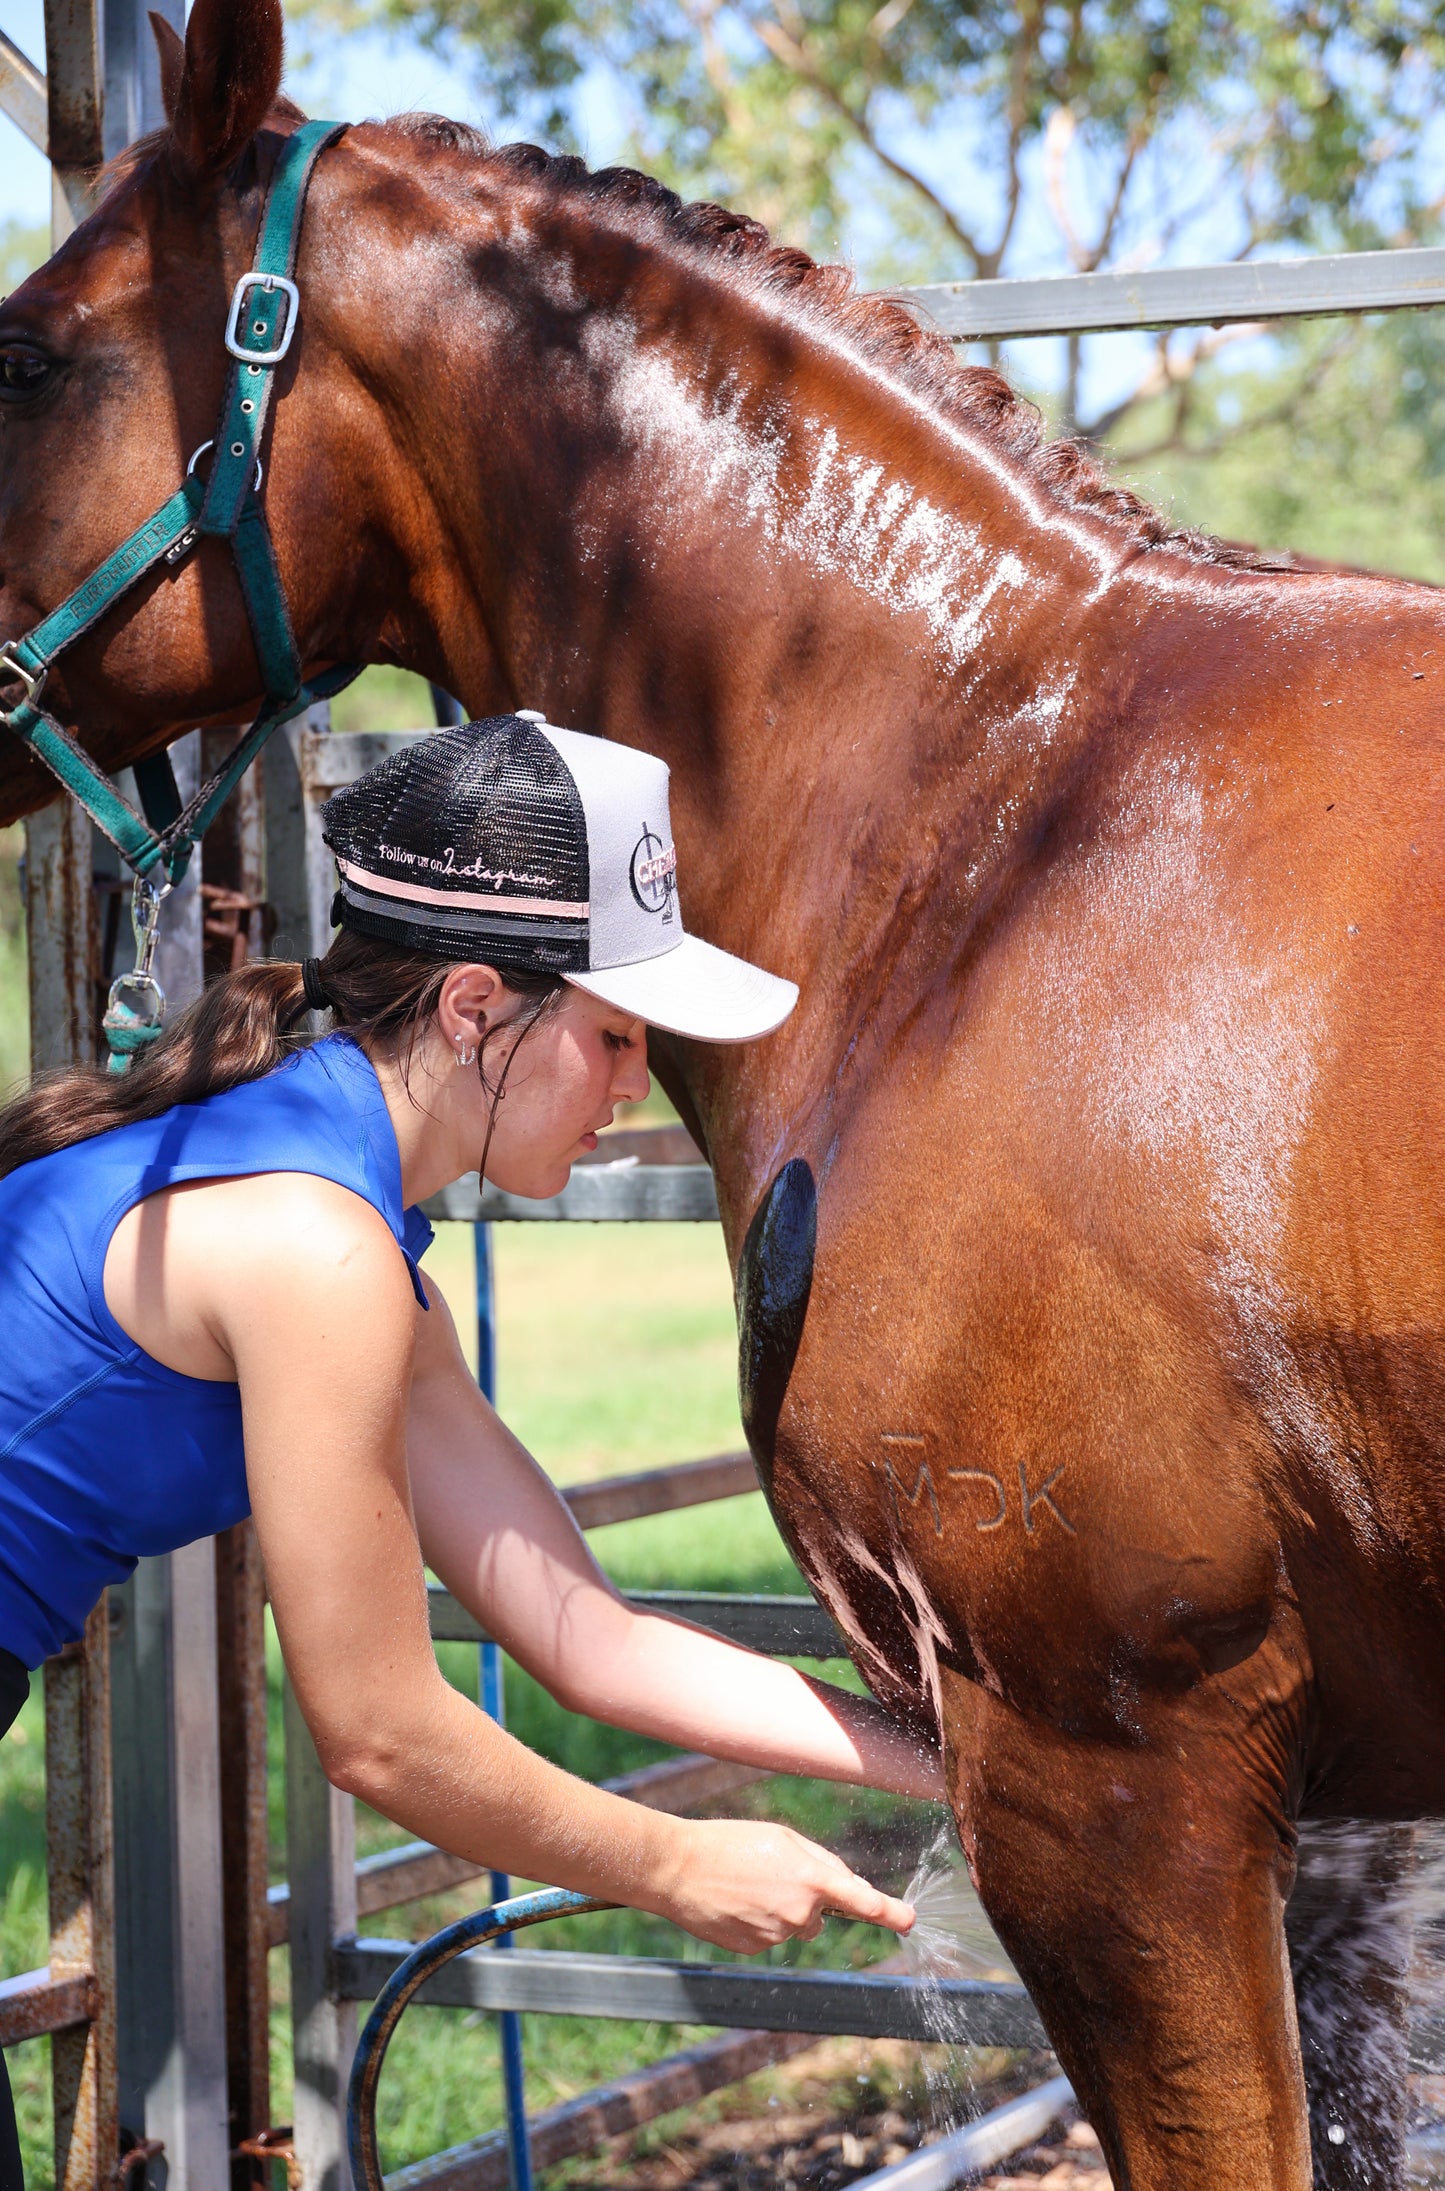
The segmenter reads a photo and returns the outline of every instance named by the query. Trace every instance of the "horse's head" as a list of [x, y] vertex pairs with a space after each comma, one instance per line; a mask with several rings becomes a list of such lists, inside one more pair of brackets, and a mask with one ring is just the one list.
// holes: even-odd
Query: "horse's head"
[[[280, 0], [197, 0], [184, 44], [155, 17], [169, 125], [116, 163], [94, 212], [46, 265], [0, 305], [0, 642], [19, 638], [75, 588], [178, 488], [192, 454], [215, 433], [228, 360], [222, 340], [233, 283], [250, 266], [268, 182], [283, 142], [304, 117], [279, 94], [282, 48]], [[56, 665], [45, 700], [107, 764], [119, 765], [196, 720], [237, 718], [258, 703], [260, 682], [231, 556], [224, 540], [204, 539], [185, 559], [153, 571]], [[309, 670], [347, 653], [354, 632], [328, 624], [328, 601], [346, 602], [356, 559], [356, 512], [347, 506], [348, 473], [336, 445], [364, 451], [367, 429], [339, 389], [337, 358], [307, 301], [307, 275], [324, 291], [328, 189], [319, 171], [298, 265], [303, 297], [298, 335], [279, 373], [266, 453], [266, 505], [284, 583]], [[50, 789], [37, 767], [23, 790], [8, 750], [0, 809], [36, 804]]]

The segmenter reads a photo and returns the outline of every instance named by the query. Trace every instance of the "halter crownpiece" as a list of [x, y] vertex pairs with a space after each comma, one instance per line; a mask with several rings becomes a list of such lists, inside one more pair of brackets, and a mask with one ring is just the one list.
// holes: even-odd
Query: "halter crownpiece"
[[[317, 158], [347, 125], [318, 120], [304, 124], [284, 142], [268, 192], [253, 268], [235, 284], [223, 338], [232, 361], [207, 480], [195, 470], [202, 446], [178, 490], [62, 603], [21, 639], [0, 642], [0, 672], [20, 681], [24, 697], [0, 721], [38, 755], [112, 843], [138, 879], [134, 919], [139, 950], [143, 933], [152, 951], [159, 903], [184, 874], [194, 846], [277, 726], [352, 682], [361, 665], [342, 665], [305, 682], [261, 500], [260, 448], [278, 365], [291, 347], [300, 317], [300, 293], [294, 277], [306, 192]], [[179, 564], [204, 534], [230, 540], [267, 702], [224, 763], [184, 805], [166, 754], [135, 765], [143, 815], [126, 800], [71, 733], [40, 702], [54, 661], [158, 563]], [[165, 999], [148, 971], [148, 990], [124, 977], [114, 986], [105, 1024], [115, 1070], [159, 1033]], [[150, 898], [139, 886], [151, 878]]]

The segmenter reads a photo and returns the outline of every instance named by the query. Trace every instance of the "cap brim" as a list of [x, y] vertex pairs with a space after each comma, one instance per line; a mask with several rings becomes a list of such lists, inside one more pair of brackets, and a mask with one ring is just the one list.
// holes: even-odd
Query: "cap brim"
[[766, 1035], [781, 1025], [798, 1002], [797, 985], [689, 935], [673, 949], [660, 956], [619, 967], [564, 975], [567, 982], [666, 1032], [709, 1042], [740, 1042]]

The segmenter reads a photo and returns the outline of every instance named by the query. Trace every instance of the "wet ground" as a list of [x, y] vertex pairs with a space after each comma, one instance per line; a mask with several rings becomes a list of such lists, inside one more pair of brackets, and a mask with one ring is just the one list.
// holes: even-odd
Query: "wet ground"
[[[959, 2057], [878, 2042], [832, 2039], [690, 2111], [613, 2142], [607, 2152], [558, 2172], [557, 2181], [593, 2187], [593, 2191], [839, 2191], [898, 2161], [957, 2125], [945, 2116], [941, 2095], [961, 2089]], [[1110, 2181], [1091, 2130], [1071, 2114], [1043, 2139], [1025, 2148], [987, 2177], [973, 2180], [977, 2191], [1110, 2191]], [[976, 2115], [1057, 2073], [1049, 2057], [1021, 2058], [995, 2054], [962, 2065], [974, 2081], [969, 2112]]]

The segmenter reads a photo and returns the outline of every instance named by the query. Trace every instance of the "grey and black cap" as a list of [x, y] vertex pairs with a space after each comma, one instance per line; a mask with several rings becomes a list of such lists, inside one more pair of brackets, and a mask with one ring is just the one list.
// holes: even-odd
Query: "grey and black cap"
[[668, 802], [668, 768], [653, 755], [548, 724], [531, 710], [445, 729], [394, 754], [326, 802], [322, 834], [336, 856], [340, 884], [337, 917], [344, 927], [438, 957], [550, 972], [662, 1029], [705, 1040], [740, 1041], [768, 1033], [785, 1019], [797, 1000], [797, 986], [687, 934], [683, 926]]

